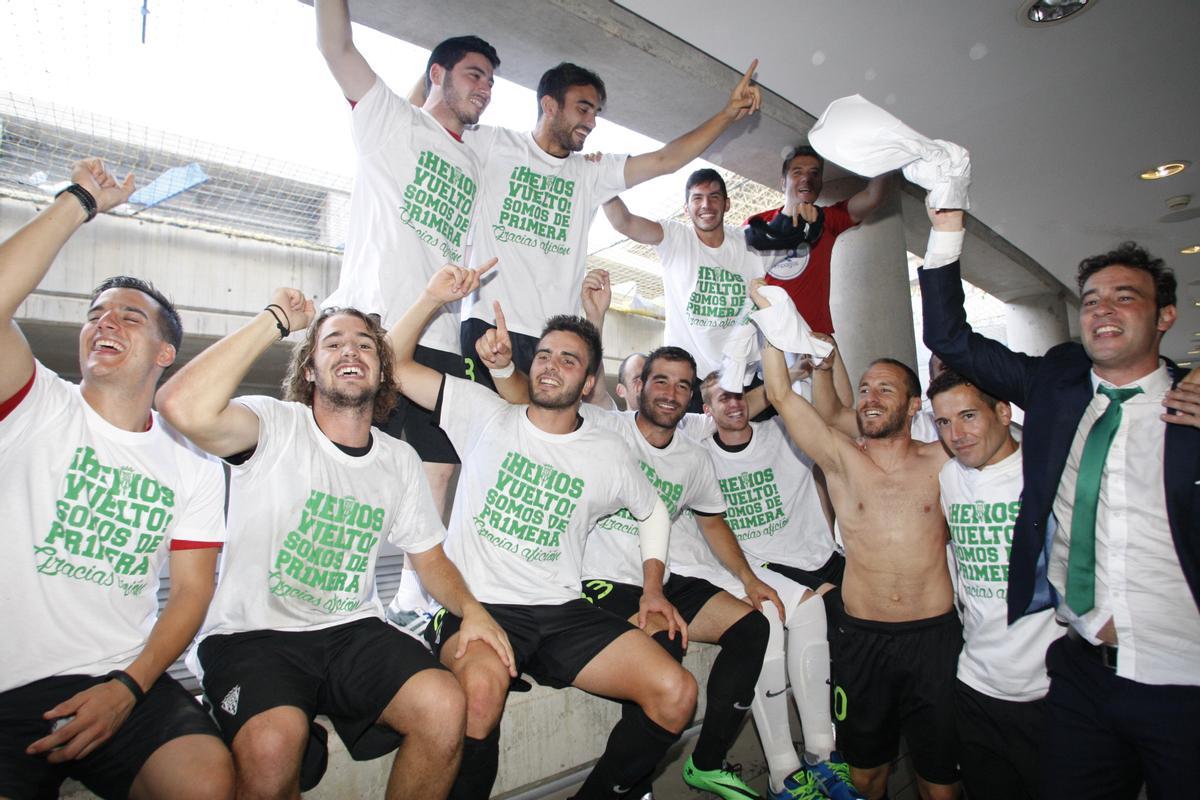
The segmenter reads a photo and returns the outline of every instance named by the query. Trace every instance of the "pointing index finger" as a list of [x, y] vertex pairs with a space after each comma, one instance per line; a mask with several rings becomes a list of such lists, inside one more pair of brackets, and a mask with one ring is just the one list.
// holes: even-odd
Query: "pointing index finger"
[[477, 270], [477, 275], [481, 276], [494, 267], [495, 267], [498, 262], [498, 257], [494, 257], [483, 263]]
[[507, 338], [508, 334], [505, 317], [499, 301], [494, 301], [493, 304], [495, 315], [497, 334]]
[[739, 88], [744, 88], [748, 87], [757, 68], [759, 62], [757, 58], [754, 58], [749, 67], [743, 75], [739, 84]]

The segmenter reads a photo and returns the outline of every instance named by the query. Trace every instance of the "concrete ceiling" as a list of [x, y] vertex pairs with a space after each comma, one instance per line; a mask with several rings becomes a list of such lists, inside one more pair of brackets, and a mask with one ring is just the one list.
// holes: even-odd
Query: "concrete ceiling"
[[[735, 4], [722, 0], [496, 0], [485, 4], [460, 0], [418, 0], [398, 6], [389, 0], [358, 0], [351, 5], [355, 20], [426, 47], [451, 34], [477, 31], [499, 48], [503, 77], [532, 87], [544, 68], [565, 59], [593, 67], [605, 77], [611, 98], [606, 116], [664, 141], [693, 126], [719, 107], [741, 68], [759, 57], [758, 81], [770, 92], [761, 116], [726, 135], [705, 157], [766, 184], [777, 182], [780, 149], [800, 138], [831, 99], [859, 92], [927, 135], [957, 142], [972, 151], [972, 211], [980, 237], [1037, 276], [1038, 264], [1073, 291], [1077, 261], [1129, 238], [1143, 244], [1175, 269], [1180, 282], [1179, 319], [1163, 347], [1168, 356], [1200, 363], [1186, 352], [1200, 347], [1200, 255], [1182, 256], [1179, 249], [1200, 243], [1200, 117], [1196, 89], [1186, 87], [1200, 72], [1200, 50], [1192, 39], [1200, 27], [1200, 3], [1190, 0], [1137, 3], [1103, 0], [1068, 22], [1037, 29], [1018, 21], [1019, 0], [894, 2], [766, 0]], [[1139, 171], [1179, 158], [1194, 162], [1183, 174], [1154, 183], [1138, 180]], [[1182, 213], [1167, 210], [1166, 198], [1187, 193], [1198, 199]], [[918, 250], [919, 219], [910, 224], [910, 246]], [[921, 213], [910, 201], [905, 217]]]

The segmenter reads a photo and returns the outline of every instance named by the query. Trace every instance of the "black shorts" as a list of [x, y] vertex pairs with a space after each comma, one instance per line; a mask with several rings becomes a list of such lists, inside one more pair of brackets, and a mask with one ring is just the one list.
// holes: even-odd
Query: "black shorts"
[[[495, 325], [476, 318], [469, 318], [460, 324], [460, 336], [463, 358], [466, 365], [466, 378], [495, 391], [495, 384], [489, 370], [480, 362], [476, 353], [476, 341], [490, 329], [494, 329]], [[513, 365], [527, 376], [531, 367], [539, 338], [516, 332], [510, 330], [509, 335], [512, 349]]]
[[[587, 601], [604, 610], [625, 619], [630, 619], [638, 613], [642, 591], [642, 586], [594, 579], [583, 582], [582, 594]], [[672, 573], [665, 582], [663, 588], [664, 597], [674, 606], [686, 623], [690, 624], [707, 602], [723, 590], [706, 580]]]
[[1025, 702], [998, 699], [979, 692], [961, 681], [956, 681], [956, 722], [960, 747], [959, 759], [963, 782], [971, 800], [1033, 800], [1040, 796], [1039, 786], [1041, 758], [1045, 748], [1046, 706], [1044, 699]]
[[873, 768], [890, 762], [897, 757], [900, 735], [907, 740], [916, 773], [930, 783], [949, 784], [958, 780], [956, 737], [954, 719], [957, 658], [962, 646], [961, 624], [954, 610], [934, 618], [894, 623], [852, 618], [843, 611], [838, 616], [830, 644], [833, 685], [833, 709], [837, 732], [837, 745], [846, 761], [857, 768]]
[[774, 563], [765, 563], [765, 567], [809, 588], [814, 591], [824, 584], [828, 583], [834, 586], [841, 586], [845, 569], [845, 557], [839, 552], [835, 551], [824, 565], [815, 570], [805, 570], [784, 564]]
[[103, 677], [76, 675], [51, 677], [0, 693], [0, 796], [20, 800], [24, 798], [57, 798], [59, 786], [68, 778], [76, 779], [97, 795], [110, 798], [124, 798], [144, 764], [157, 749], [176, 738], [196, 734], [220, 737], [216, 726], [200, 705], [173, 677], [163, 674], [112, 737], [84, 758], [60, 764], [50, 764], [44, 756], [31, 756], [24, 752], [27, 746], [51, 733], [53, 722], [42, 718], [45, 712], [82, 691], [107, 680]]
[[444, 669], [419, 641], [378, 619], [370, 618], [318, 630], [294, 632], [267, 630], [209, 636], [200, 643], [198, 656], [204, 672], [203, 687], [226, 742], [231, 744], [243, 724], [258, 714], [284, 705], [300, 708], [311, 721], [319, 713], [329, 717], [354, 760], [377, 758], [397, 748], [403, 737], [376, 721], [408, 679], [426, 669]]
[[[527, 673], [543, 685], [559, 688], [571, 685], [580, 671], [597, 655], [620, 636], [636, 628], [625, 620], [598, 610], [585, 600], [580, 599], [557, 605], [523, 605], [482, 603], [485, 608], [505, 631], [516, 657], [518, 672]], [[462, 619], [442, 608], [434, 616], [423, 634], [436, 654], [459, 629]]]
[[[417, 453], [423, 462], [451, 464], [461, 463], [458, 454], [443, 430], [437, 424], [433, 412], [413, 403], [401, 393], [396, 406], [381, 426], [382, 430], [394, 437], [406, 441]], [[466, 377], [467, 371], [463, 358], [459, 355], [418, 345], [415, 350], [414, 360], [443, 374], [461, 378]]]

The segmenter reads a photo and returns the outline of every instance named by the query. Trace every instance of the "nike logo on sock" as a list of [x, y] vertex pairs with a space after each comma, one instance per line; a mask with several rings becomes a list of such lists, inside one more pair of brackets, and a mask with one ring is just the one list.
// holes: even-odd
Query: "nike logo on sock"
[[767, 698], [771, 698], [776, 697], [783, 694], [787, 691], [786, 688], [773, 692], [769, 690], [765, 693]]

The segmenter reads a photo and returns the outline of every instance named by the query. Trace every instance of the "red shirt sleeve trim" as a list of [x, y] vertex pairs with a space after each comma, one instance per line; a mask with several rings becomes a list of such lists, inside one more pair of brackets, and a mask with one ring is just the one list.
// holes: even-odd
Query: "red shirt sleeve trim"
[[170, 551], [191, 550], [195, 549], [220, 548], [224, 542], [200, 541], [178, 540], [172, 540], [170, 546]]
[[12, 396], [0, 404], [0, 420], [5, 419], [22, 401], [30, 393], [36, 377], [36, 364], [34, 370], [26, 384], [22, 387]]

